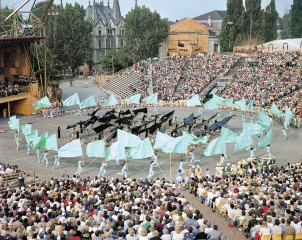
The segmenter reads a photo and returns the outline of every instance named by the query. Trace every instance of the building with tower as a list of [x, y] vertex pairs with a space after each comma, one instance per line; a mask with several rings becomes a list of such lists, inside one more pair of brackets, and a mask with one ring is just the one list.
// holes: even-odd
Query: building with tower
[[113, 48], [120, 49], [124, 44], [124, 25], [125, 19], [122, 17], [120, 9], [119, 0], [114, 0], [112, 8], [110, 6], [110, 1], [105, 5], [104, 1], [97, 2], [93, 0], [93, 4], [89, 3], [88, 7], [86, 9], [86, 13], [85, 20], [89, 20], [93, 25], [92, 35], [90, 47], [87, 49], [88, 61], [87, 61], [90, 66], [94, 71], [99, 72], [101, 71], [101, 60], [108, 50]]

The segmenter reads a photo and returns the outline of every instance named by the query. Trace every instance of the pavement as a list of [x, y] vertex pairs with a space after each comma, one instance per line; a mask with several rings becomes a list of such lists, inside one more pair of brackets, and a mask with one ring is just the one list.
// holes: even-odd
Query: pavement
[[[0, 134], [0, 162], [9, 163], [18, 165], [20, 169], [27, 171], [31, 171], [35, 170], [36, 174], [39, 178], [48, 178], [54, 176], [59, 176], [64, 173], [72, 175], [77, 169], [77, 164], [78, 158], [62, 158], [60, 162], [60, 166], [53, 171], [53, 167], [55, 152], [49, 152], [49, 167], [39, 165], [37, 162], [37, 157], [34, 150], [27, 156], [26, 142], [21, 132], [22, 143], [21, 141], [21, 149], [17, 152], [14, 140], [14, 131], [9, 129], [6, 133]], [[282, 165], [288, 162], [293, 163], [300, 161], [302, 156], [302, 150], [301, 146], [302, 140], [302, 130], [289, 127], [288, 134], [288, 141], [284, 140], [281, 132], [282, 128], [281, 122], [274, 122], [271, 147], [272, 147], [272, 153], [276, 158], [276, 165]], [[52, 119], [44, 119], [41, 114], [26, 116], [17, 116], [20, 120], [20, 125], [26, 123], [32, 124], [32, 130], [37, 129], [40, 135], [47, 131], [49, 135], [57, 133], [57, 127], [61, 125], [61, 139], [57, 139], [59, 148], [67, 143], [67, 139], [71, 134], [71, 129], [66, 130], [66, 126], [89, 118], [86, 112], [86, 116], [81, 117], [72, 115], [59, 116]], [[85, 165], [81, 176], [97, 176], [103, 159], [97, 158], [88, 158], [85, 153], [87, 144], [93, 140], [98, 135], [92, 133], [88, 138], [84, 133], [79, 137], [85, 137], [86, 143], [83, 148]], [[148, 175], [148, 171], [151, 159], [133, 160], [128, 160], [128, 177], [135, 178], [144, 178]], [[220, 156], [204, 157], [203, 152], [207, 145], [203, 144], [195, 150], [195, 157], [200, 160], [200, 165], [204, 174], [208, 167], [212, 175], [214, 174], [216, 165], [220, 160]], [[159, 151], [158, 156], [159, 156], [160, 168], [155, 168], [155, 173], [154, 178], [161, 177], [165, 177], [170, 178], [170, 155]], [[231, 163], [236, 163], [240, 160], [248, 158], [249, 154], [245, 149], [235, 153], [234, 144], [227, 144], [227, 154]], [[178, 120], [180, 120], [194, 112], [196, 113], [198, 109], [185, 107], [181, 108], [175, 107], [160, 107], [158, 112], [164, 112], [174, 110]], [[232, 112], [236, 116], [225, 126], [239, 135], [242, 130], [241, 112]], [[171, 176], [174, 180], [179, 166], [180, 159], [186, 159], [185, 155], [172, 153], [171, 156]], [[116, 173], [120, 171], [121, 167], [116, 165], [116, 161], [109, 161], [107, 168], [107, 177], [122, 177]], [[203, 112], [202, 117], [206, 119], [216, 113], [212, 110], [207, 110]], [[261, 149], [257, 149], [255, 153], [256, 157], [260, 157], [266, 154], [266, 148]], [[6, 129], [8, 129], [7, 119], [0, 119], [0, 124]], [[221, 119], [230, 115], [228, 111], [221, 111]], [[104, 114], [106, 110], [99, 110], [98, 115]], [[220, 135], [217, 133], [209, 140], [212, 140]], [[153, 108], [147, 110], [152, 113]], [[254, 143], [258, 142], [254, 136]], [[190, 169], [187, 164], [186, 169]]]

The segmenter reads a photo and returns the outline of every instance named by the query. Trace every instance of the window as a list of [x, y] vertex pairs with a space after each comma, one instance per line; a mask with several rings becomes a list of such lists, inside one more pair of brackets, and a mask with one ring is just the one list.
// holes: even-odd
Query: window
[[113, 46], [113, 40], [111, 39], [107, 41], [107, 48], [112, 48]]
[[102, 46], [101, 41], [99, 41], [99, 48], [103, 47]]
[[120, 47], [123, 47], [124, 43], [124, 40], [122, 38], [120, 41]]
[[99, 30], [99, 35], [103, 35], [101, 33], [101, 30]]
[[109, 30], [108, 28], [107, 33], [108, 35], [112, 35], [113, 31], [114, 30]]
[[124, 30], [120, 30], [120, 35], [124, 35]]

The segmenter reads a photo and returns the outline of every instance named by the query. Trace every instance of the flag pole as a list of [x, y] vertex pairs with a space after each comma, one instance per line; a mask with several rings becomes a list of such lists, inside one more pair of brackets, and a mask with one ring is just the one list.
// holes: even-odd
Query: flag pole
[[159, 165], [158, 163], [157, 165], [162, 172], [166, 178], [168, 178], [164, 171], [163, 171]]

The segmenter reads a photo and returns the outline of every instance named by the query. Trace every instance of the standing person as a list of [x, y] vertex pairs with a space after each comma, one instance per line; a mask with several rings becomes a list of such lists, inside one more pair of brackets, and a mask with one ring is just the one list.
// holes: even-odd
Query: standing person
[[271, 154], [271, 147], [269, 143], [267, 146], [267, 153], [270, 154]]
[[148, 178], [150, 178], [154, 176], [154, 172], [153, 168], [155, 167], [155, 162], [153, 161], [152, 160], [149, 168], [149, 173], [147, 177]]
[[191, 157], [190, 164], [191, 165], [195, 162], [200, 162], [200, 160], [196, 160], [195, 157], [195, 156], [193, 152], [190, 153]]
[[19, 135], [17, 130], [16, 132], [15, 130], [15, 136], [14, 134], [15, 142], [16, 143], [17, 143], [17, 139]]
[[40, 147], [39, 146], [36, 152], [38, 159], [38, 163], [39, 165], [41, 161], [41, 157], [42, 151]]
[[242, 116], [242, 120], [244, 123], [245, 119], [245, 113], [243, 113]]
[[211, 175], [209, 169], [207, 168], [206, 170], [205, 177], [211, 178]]
[[18, 178], [18, 182], [21, 188], [22, 187], [26, 184], [24, 183], [25, 181], [25, 180], [22, 173], [20, 173], [20, 176]]
[[21, 138], [18, 134], [16, 145], [17, 143], [17, 149], [18, 151], [21, 143]]
[[54, 115], [54, 110], [52, 109], [50, 109], [50, 118], [53, 119]]
[[179, 165], [179, 171], [180, 169], [181, 173], [184, 173], [185, 172], [184, 165], [186, 165], [186, 164], [182, 158]]
[[254, 119], [251, 113], [250, 116], [250, 122], [253, 123], [253, 119]]
[[31, 149], [33, 146], [31, 141], [27, 143], [27, 154], [30, 155]]
[[77, 110], [77, 112], [75, 116], [81, 116], [82, 118], [82, 116], [80, 108]]
[[43, 165], [44, 161], [46, 163], [46, 167], [48, 167], [48, 152], [46, 149], [46, 152], [44, 153], [43, 162], [42, 160], [41, 165]]
[[122, 175], [124, 175], [124, 178], [127, 178], [127, 163], [125, 162], [122, 168], [121, 172], [117, 173], [117, 174]]
[[76, 139], [79, 139], [79, 131], [76, 131]]
[[222, 154], [221, 157], [220, 164], [225, 164], [226, 160], [226, 158], [225, 154]]
[[154, 167], [158, 167], [160, 164], [158, 161], [158, 156], [155, 154], [153, 158], [154, 160]]
[[282, 132], [284, 139], [287, 140], [287, 136], [285, 128], [283, 126]]
[[106, 170], [107, 164], [106, 160], [104, 160], [100, 168], [100, 171], [98, 175], [97, 176], [99, 179], [102, 175], [104, 177], [106, 173]]
[[197, 115], [202, 115], [202, 110], [200, 106], [199, 106], [198, 110]]
[[157, 109], [157, 105], [155, 105], [155, 110], [154, 108], [153, 112], [158, 113]]
[[58, 138], [59, 140], [61, 137], [61, 127], [59, 125], [57, 130]]
[[250, 152], [250, 158], [256, 158], [255, 155], [256, 146], [254, 149], [252, 146], [249, 152]]
[[180, 169], [179, 169], [177, 174], [176, 177], [175, 182], [176, 184], [180, 184], [182, 180], [182, 173]]
[[78, 168], [76, 172], [75, 171], [75, 175], [80, 175], [81, 172], [83, 168], [82, 168], [84, 165], [83, 160], [81, 157], [80, 160], [78, 162]]
[[56, 153], [54, 161], [54, 164], [53, 169], [54, 169], [60, 165], [60, 161], [59, 163], [60, 158], [58, 154], [59, 153]]
[[3, 110], [3, 118], [7, 118], [7, 109], [5, 107]]
[[220, 118], [221, 117], [220, 110], [218, 109], [216, 109], [217, 113], [217, 118]]

